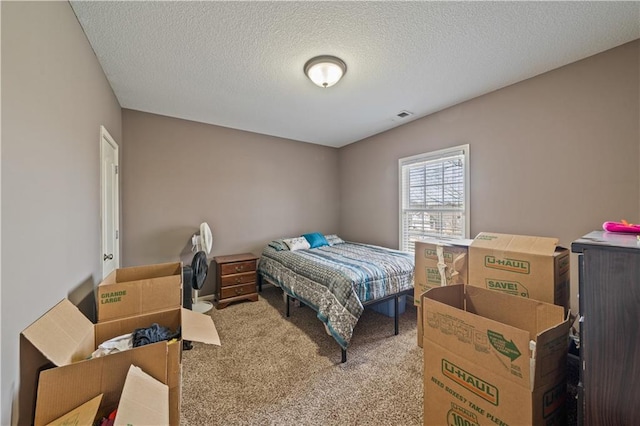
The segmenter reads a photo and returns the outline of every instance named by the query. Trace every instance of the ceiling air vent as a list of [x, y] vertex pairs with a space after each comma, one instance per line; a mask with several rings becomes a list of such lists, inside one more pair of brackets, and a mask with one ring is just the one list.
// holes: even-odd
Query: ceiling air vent
[[413, 116], [414, 114], [411, 112], [404, 110], [403, 110], [394, 116], [392, 116], [391, 121], [396, 122], [404, 121], [405, 120], [409, 117]]
[[408, 111], [404, 110], [397, 114], [397, 116], [398, 118], [403, 119], [412, 115], [414, 114]]

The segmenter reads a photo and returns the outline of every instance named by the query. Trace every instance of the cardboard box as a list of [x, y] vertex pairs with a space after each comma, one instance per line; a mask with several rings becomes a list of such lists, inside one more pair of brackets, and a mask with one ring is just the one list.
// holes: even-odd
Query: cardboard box
[[[167, 386], [145, 373], [138, 367], [131, 365], [127, 373], [117, 406], [106, 406], [101, 404], [103, 394], [94, 397], [89, 401], [65, 414], [47, 425], [48, 426], [91, 425], [103, 417], [107, 417], [113, 410], [118, 409], [113, 426], [126, 425], [169, 425], [169, 390]], [[55, 407], [58, 411], [65, 411], [69, 408], [62, 399]], [[84, 398], [91, 398], [92, 394], [83, 395]], [[79, 392], [88, 390], [80, 388]], [[36, 422], [36, 426], [41, 424]]]
[[92, 359], [87, 359], [101, 343], [118, 336], [133, 332], [136, 328], [149, 327], [154, 323], [176, 330], [180, 326], [183, 339], [211, 344], [221, 344], [211, 317], [181, 308], [99, 323], [94, 325], [70, 302], [64, 299], [23, 331], [20, 336], [20, 367], [19, 424], [45, 424], [65, 414], [57, 408], [64, 401], [64, 407], [77, 407], [86, 401], [85, 395], [104, 393], [103, 404], [116, 406], [130, 365], [137, 365], [154, 378], [169, 387], [170, 424], [179, 425], [182, 341], [159, 342]]
[[98, 286], [96, 290], [97, 318], [98, 322], [137, 315], [151, 312], [182, 307], [182, 266], [181, 262], [175, 262], [116, 269], [105, 278]]
[[570, 322], [562, 307], [543, 302], [527, 299], [468, 285], [455, 285], [435, 288], [424, 294], [422, 300], [424, 335], [424, 425], [532, 425], [566, 424], [566, 360]]
[[[414, 305], [418, 306], [417, 325], [417, 342], [419, 347], [423, 347], [422, 310], [419, 308], [422, 294], [432, 288], [444, 285], [461, 284], [468, 284], [468, 248], [472, 241], [467, 239], [433, 239], [415, 243], [415, 264], [414, 287]], [[439, 273], [442, 268], [443, 274]]]
[[558, 246], [558, 239], [541, 237], [502, 234], [482, 232], [472, 242], [469, 251], [469, 284], [510, 294], [563, 306], [567, 313], [570, 307], [570, 253], [568, 249]]
[[84, 425], [93, 425], [98, 415], [103, 394], [100, 394], [78, 407], [70, 411], [64, 415], [50, 423], [46, 426], [61, 426]]
[[[414, 306], [420, 306], [421, 295], [428, 290], [438, 286], [456, 284], [464, 284], [468, 283], [468, 270], [467, 266], [468, 258], [468, 248], [472, 241], [467, 239], [452, 240], [442, 239], [433, 239], [415, 243], [415, 267], [414, 290]], [[442, 269], [443, 275], [439, 270]]]
[[417, 343], [420, 348], [423, 348], [423, 342], [424, 338], [423, 331], [423, 315], [421, 306], [417, 308]]

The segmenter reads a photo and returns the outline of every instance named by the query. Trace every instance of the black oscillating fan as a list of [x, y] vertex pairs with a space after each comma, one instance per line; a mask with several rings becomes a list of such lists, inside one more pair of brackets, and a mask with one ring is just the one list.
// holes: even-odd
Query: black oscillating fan
[[[203, 286], [207, 276], [208, 271], [207, 258], [205, 251], [198, 251], [194, 256], [191, 265], [183, 266], [183, 301], [184, 307], [191, 310], [193, 308], [192, 301], [192, 290], [200, 290]], [[183, 340], [183, 349], [188, 350], [192, 348], [192, 343], [189, 341]]]

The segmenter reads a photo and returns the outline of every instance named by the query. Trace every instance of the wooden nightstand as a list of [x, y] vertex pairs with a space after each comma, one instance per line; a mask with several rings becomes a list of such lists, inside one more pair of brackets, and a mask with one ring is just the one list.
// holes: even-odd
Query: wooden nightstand
[[215, 297], [217, 301], [216, 308], [220, 309], [224, 308], [234, 301], [245, 300], [258, 301], [258, 295], [256, 290], [257, 266], [258, 257], [250, 253], [232, 255], [219, 256], [213, 257], [216, 273], [216, 288]]

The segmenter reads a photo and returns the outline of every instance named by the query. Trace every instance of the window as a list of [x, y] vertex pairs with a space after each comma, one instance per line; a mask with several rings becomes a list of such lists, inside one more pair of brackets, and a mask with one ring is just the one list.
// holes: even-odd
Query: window
[[414, 252], [415, 242], [430, 237], [469, 238], [469, 204], [468, 161], [469, 145], [455, 147], [405, 158], [399, 160], [400, 182], [400, 250]]

